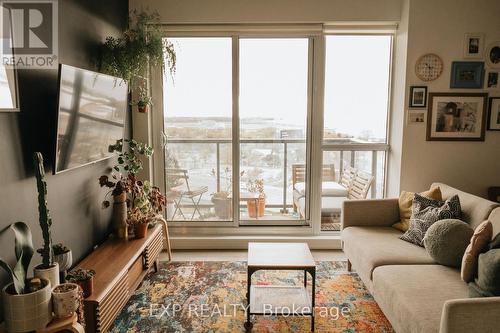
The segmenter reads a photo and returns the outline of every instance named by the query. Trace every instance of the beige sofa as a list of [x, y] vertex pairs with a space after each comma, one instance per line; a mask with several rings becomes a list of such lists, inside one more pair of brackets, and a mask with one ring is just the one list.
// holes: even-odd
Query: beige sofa
[[[343, 206], [342, 217], [342, 238], [344, 251], [349, 261], [348, 266], [354, 268], [367, 287], [390, 322], [398, 333], [408, 332], [423, 333], [439, 332], [443, 333], [500, 332], [500, 297], [484, 298], [469, 298], [467, 284], [462, 281], [459, 270], [437, 264], [427, 253], [425, 249], [399, 239], [401, 232], [390, 226], [399, 220], [398, 199], [382, 199], [380, 200], [366, 200], [346, 201]], [[444, 184], [437, 183], [432, 186], [440, 186], [444, 200], [455, 194], [459, 194], [464, 220], [474, 228], [487, 219], [494, 224], [494, 236], [500, 232], [500, 209], [498, 204], [458, 190]]]

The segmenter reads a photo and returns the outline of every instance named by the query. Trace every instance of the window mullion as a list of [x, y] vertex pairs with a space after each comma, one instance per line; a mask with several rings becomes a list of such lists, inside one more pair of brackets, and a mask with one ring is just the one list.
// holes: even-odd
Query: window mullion
[[232, 165], [233, 163], [232, 172], [233, 183], [232, 181], [233, 212], [233, 225], [238, 228], [239, 224], [239, 205], [240, 201], [239, 199], [240, 195], [239, 191], [240, 179], [240, 142], [239, 138], [240, 134], [239, 127], [239, 37], [233, 34], [232, 39]]

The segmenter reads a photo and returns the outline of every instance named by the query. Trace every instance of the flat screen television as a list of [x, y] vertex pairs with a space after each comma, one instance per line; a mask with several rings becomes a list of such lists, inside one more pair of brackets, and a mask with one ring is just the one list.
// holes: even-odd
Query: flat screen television
[[102, 160], [114, 155], [108, 151], [108, 147], [124, 137], [125, 121], [128, 106], [127, 102], [128, 92], [127, 84], [118, 78], [66, 65], [60, 65], [59, 72], [59, 87], [56, 146], [54, 173], [58, 173]]

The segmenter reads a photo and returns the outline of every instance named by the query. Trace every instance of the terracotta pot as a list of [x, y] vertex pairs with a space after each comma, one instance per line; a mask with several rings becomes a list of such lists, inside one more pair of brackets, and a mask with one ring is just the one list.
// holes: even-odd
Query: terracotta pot
[[138, 106], [138, 111], [141, 113], [147, 113], [148, 111], [148, 106], [146, 105], [144, 106]]
[[148, 228], [148, 224], [146, 223], [136, 223], [134, 227], [135, 238], [139, 239], [141, 238], [145, 238], [147, 234]]
[[257, 199], [253, 199], [247, 200], [247, 204], [248, 214], [251, 218], [263, 217], [265, 212], [265, 198], [255, 198]]
[[72, 283], [63, 283], [53, 289], [52, 294], [52, 300], [54, 313], [56, 318], [66, 318], [72, 316], [76, 311], [80, 303], [79, 289], [80, 289], [79, 285]]
[[93, 282], [94, 278], [92, 277], [86, 280], [76, 281], [74, 282], [81, 287], [83, 292], [83, 297], [86, 298], [90, 296], [93, 292]]
[[19, 295], [15, 294], [13, 282], [4, 287], [2, 291], [3, 311], [4, 314], [5, 328], [7, 332], [19, 332], [36, 331], [44, 328], [52, 319], [51, 285], [49, 280], [41, 278], [42, 282], [45, 283], [45, 287], [35, 292]]
[[38, 266], [34, 268], [34, 277], [42, 278], [46, 279], [50, 281], [52, 287], [54, 287], [60, 284], [59, 267], [58, 263], [56, 261], [51, 267], [47, 268], [42, 268], [41, 265]]

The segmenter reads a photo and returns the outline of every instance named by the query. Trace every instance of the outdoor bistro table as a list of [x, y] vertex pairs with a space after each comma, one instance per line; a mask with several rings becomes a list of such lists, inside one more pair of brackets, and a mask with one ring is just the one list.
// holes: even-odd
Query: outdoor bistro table
[[[316, 268], [315, 262], [307, 244], [305, 243], [249, 243], [248, 248], [247, 289], [247, 305], [245, 328], [250, 331], [253, 325], [251, 322], [251, 315], [290, 315], [311, 316], [311, 331], [314, 331], [315, 284]], [[252, 274], [259, 270], [296, 270], [304, 272], [304, 281], [303, 286], [286, 286], [252, 285]], [[312, 291], [310, 297], [307, 290], [307, 273], [311, 274], [312, 282]]]

